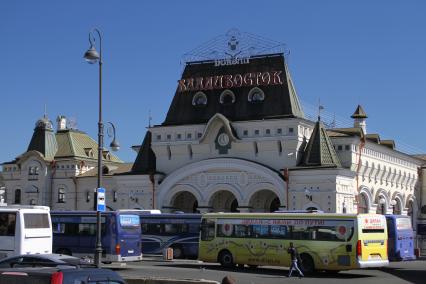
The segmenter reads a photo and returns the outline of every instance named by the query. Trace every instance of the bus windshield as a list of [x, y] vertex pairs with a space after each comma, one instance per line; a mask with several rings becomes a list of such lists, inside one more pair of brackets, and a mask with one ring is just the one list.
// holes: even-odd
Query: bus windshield
[[49, 215], [44, 213], [24, 213], [24, 220], [25, 228], [28, 229], [46, 229], [50, 228], [49, 217]]
[[125, 230], [136, 231], [140, 230], [140, 219], [138, 215], [125, 215], [121, 214], [120, 216], [119, 214], [119, 224], [121, 228]]
[[412, 230], [412, 227], [410, 218], [404, 217], [398, 217], [400, 218], [396, 218], [396, 228], [398, 231], [405, 230]]

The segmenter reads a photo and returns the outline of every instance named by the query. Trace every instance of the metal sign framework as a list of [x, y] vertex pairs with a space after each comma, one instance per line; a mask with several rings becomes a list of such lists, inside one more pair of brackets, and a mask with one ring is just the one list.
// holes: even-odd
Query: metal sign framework
[[245, 62], [249, 58], [255, 56], [266, 54], [283, 53], [285, 56], [289, 54], [289, 51], [284, 43], [272, 40], [246, 32], [242, 32], [237, 29], [231, 29], [226, 34], [218, 36], [203, 44], [183, 55], [183, 63], [185, 64], [191, 62], [208, 61], [228, 59], [240, 64]]

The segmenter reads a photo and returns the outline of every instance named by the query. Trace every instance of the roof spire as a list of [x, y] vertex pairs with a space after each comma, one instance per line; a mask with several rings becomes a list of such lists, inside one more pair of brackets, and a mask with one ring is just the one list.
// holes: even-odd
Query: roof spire
[[44, 118], [47, 118], [47, 105], [45, 102], [44, 107]]
[[149, 123], [148, 127], [150, 128], [151, 126], [152, 117], [151, 114], [151, 110], [149, 109], [148, 119]]
[[324, 106], [321, 105], [320, 98], [318, 100], [318, 121], [322, 120], [321, 119], [321, 110], [324, 110]]

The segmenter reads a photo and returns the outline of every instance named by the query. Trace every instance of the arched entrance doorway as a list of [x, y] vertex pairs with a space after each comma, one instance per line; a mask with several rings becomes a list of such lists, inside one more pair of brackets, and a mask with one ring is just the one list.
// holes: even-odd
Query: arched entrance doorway
[[221, 190], [217, 192], [210, 198], [209, 205], [211, 207], [213, 212], [239, 212], [238, 209], [238, 202], [236, 198], [231, 192], [225, 190]]
[[172, 208], [177, 211], [181, 211], [187, 213], [193, 213], [197, 212], [198, 202], [195, 196], [191, 193], [187, 191], [183, 191], [178, 193], [172, 198], [171, 205]]
[[252, 195], [251, 199], [250, 197], [249, 205], [251, 208], [252, 213], [253, 212], [273, 212], [279, 210], [280, 205], [280, 201], [276, 194], [270, 190], [261, 190]]

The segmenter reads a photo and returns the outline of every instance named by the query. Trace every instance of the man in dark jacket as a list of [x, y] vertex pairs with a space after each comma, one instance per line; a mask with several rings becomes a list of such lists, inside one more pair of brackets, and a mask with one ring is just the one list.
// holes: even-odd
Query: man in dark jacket
[[304, 276], [304, 275], [301, 271], [298, 266], [298, 253], [292, 242], [290, 242], [290, 245], [287, 251], [290, 254], [291, 258], [291, 264], [288, 277], [291, 277], [293, 271], [296, 270], [298, 271], [299, 275], [300, 278]]

